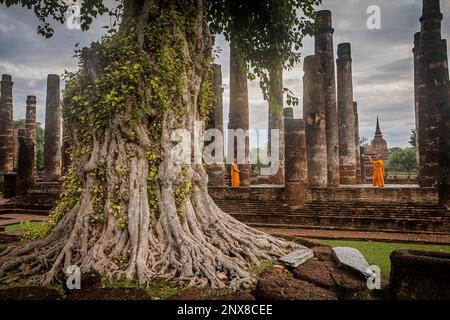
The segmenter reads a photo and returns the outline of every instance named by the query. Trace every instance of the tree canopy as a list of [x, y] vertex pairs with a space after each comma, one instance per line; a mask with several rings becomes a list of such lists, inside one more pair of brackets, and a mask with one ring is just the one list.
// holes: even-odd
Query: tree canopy
[[[261, 80], [261, 86], [266, 99], [268, 98], [269, 69], [281, 64], [288, 70], [300, 61], [302, 43], [304, 36], [313, 34], [314, 28], [315, 8], [321, 4], [321, 0], [205, 0], [205, 15], [212, 33], [224, 35], [227, 41], [231, 42], [245, 62], [251, 77], [258, 76]], [[46, 37], [51, 37], [55, 31], [48, 19], [53, 19], [61, 24], [65, 22], [67, 12], [76, 1], [49, 0], [44, 2], [39, 0], [0, 0], [0, 2], [8, 7], [18, 5], [33, 10], [39, 22], [37, 32]], [[80, 13], [81, 30], [88, 30], [94, 19], [105, 13], [120, 19], [123, 7], [123, 1], [115, 1], [116, 5], [111, 8], [105, 5], [104, 1], [96, 0], [86, 0], [81, 2]], [[180, 2], [181, 1], [164, 1], [170, 4]], [[184, 1], [188, 4], [194, 0]], [[155, 2], [165, 2], [160, 0]]]

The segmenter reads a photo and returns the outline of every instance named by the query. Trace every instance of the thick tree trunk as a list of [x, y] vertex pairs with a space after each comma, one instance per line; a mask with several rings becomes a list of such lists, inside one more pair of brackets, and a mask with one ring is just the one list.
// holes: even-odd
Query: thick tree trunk
[[[174, 129], [181, 127], [193, 132], [194, 122], [200, 118], [199, 105], [202, 98], [202, 88], [206, 78], [211, 50], [211, 38], [204, 17], [202, 0], [198, 0], [188, 14], [177, 1], [126, 1], [121, 33], [125, 33], [133, 26], [139, 51], [146, 56], [155, 81], [163, 72], [157, 62], [161, 60], [153, 49], [159, 45], [167, 49], [158, 39], [173, 38], [183, 54], [185, 69], [176, 77], [180, 96], [173, 95], [165, 108], [159, 105], [143, 84], [142, 101], [158, 106], [157, 116], [133, 117], [134, 113], [139, 106], [135, 103], [125, 102], [126, 110], [119, 112], [110, 111], [105, 130], [93, 131], [89, 152], [73, 160], [72, 171], [83, 187], [78, 197], [47, 236], [16, 248], [8, 248], [0, 259], [0, 278], [16, 277], [9, 270], [18, 269], [31, 281], [49, 284], [69, 266], [74, 265], [81, 267], [82, 272], [95, 271], [113, 278], [136, 277], [141, 283], [147, 283], [158, 277], [171, 277], [190, 284], [237, 288], [255, 281], [248, 271], [252, 264], [272, 259], [300, 246], [291, 242], [285, 242], [246, 226], [220, 210], [208, 194], [206, 173], [201, 165], [188, 165], [177, 162], [172, 153], [174, 145], [170, 138]], [[83, 78], [83, 87], [88, 88], [113, 67], [100, 60], [94, 46], [82, 54], [88, 78]], [[169, 11], [180, 12], [169, 19], [171, 25], [158, 30], [159, 34], [149, 41], [145, 29]], [[73, 119], [72, 155], [86, 147], [80, 138], [83, 127]], [[87, 107], [83, 119], [96, 116]], [[173, 84], [169, 82], [165, 91], [170, 93]], [[228, 276], [226, 282], [220, 274]], [[69, 196], [65, 191], [62, 200]]]

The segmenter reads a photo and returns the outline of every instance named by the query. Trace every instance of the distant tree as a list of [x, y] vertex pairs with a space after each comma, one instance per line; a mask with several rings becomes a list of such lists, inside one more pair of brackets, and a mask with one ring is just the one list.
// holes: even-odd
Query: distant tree
[[[44, 170], [43, 169], [44, 165], [43, 157], [44, 143], [44, 130], [41, 126], [41, 123], [37, 122], [36, 131], [36, 140], [37, 138], [36, 147], [36, 166], [38, 171]], [[14, 127], [16, 128], [25, 127], [25, 119], [14, 120]]]
[[365, 148], [365, 149], [370, 146], [369, 141], [367, 137], [361, 137], [359, 143], [360, 141], [360, 146]]
[[403, 149], [399, 148], [392, 152], [389, 157], [389, 169], [395, 172], [405, 170], [410, 174], [416, 167], [416, 152], [415, 148], [405, 148]]
[[399, 147], [393, 147], [388, 150], [390, 151], [388, 152], [393, 153], [397, 151], [399, 151], [403, 150]]
[[411, 134], [410, 138], [409, 143], [411, 146], [411, 147], [415, 148], [416, 146], [416, 131], [415, 129], [411, 129]]

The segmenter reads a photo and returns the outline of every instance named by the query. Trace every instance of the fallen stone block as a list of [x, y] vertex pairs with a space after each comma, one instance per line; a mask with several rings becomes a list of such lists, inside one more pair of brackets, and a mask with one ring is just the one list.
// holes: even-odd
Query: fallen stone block
[[348, 247], [336, 247], [332, 249], [335, 260], [338, 266], [339, 267], [354, 273], [361, 276], [366, 279], [372, 274], [369, 269], [368, 270], [369, 265], [367, 261], [360, 251], [354, 248]]
[[391, 261], [390, 288], [392, 299], [405, 300], [450, 300], [450, 253], [425, 251], [405, 250], [398, 250], [392, 252], [390, 256]]
[[314, 257], [314, 255], [313, 251], [307, 248], [303, 249], [300, 249], [290, 253], [289, 254], [279, 258], [279, 262], [280, 262], [287, 266], [295, 268], [303, 264], [309, 260]]

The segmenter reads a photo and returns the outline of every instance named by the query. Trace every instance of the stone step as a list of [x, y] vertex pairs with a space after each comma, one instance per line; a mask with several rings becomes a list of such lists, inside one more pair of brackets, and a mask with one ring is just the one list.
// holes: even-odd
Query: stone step
[[22, 209], [18, 208], [8, 209], [0, 208], [0, 217], [1, 215], [10, 214], [31, 215], [38, 216], [48, 216], [49, 212], [49, 210], [37, 209]]
[[24, 233], [16, 232], [0, 232], [0, 243], [9, 243], [19, 241], [23, 234]]
[[[254, 228], [268, 230], [268, 229], [285, 230], [315, 230], [338, 231], [342, 231], [363, 232], [371, 232], [375, 229], [367, 228], [364, 229], [362, 228], [345, 227], [327, 226], [302, 225], [294, 224], [296, 225], [284, 224], [255, 223], [248, 223], [246, 224]], [[406, 231], [395, 229], [384, 229], [380, 228], [375, 230], [377, 232], [381, 232], [399, 234], [407, 234], [428, 235], [445, 236], [449, 236], [450, 232], [419, 231], [414, 230], [410, 231]]]
[[368, 216], [366, 217], [395, 218], [423, 218], [448, 220], [450, 219], [450, 215], [445, 213], [441, 214], [437, 212], [429, 213], [431, 212], [367, 212], [363, 211], [359, 212], [344, 211], [340, 211], [320, 212], [308, 210], [302, 211], [286, 211], [282, 210], [268, 211], [263, 208], [255, 209], [233, 209], [221, 207], [222, 210], [228, 213], [233, 214], [257, 214], [262, 216], [271, 215], [291, 215], [314, 216], [325, 216], [329, 217], [336, 216], [357, 217], [361, 217]]
[[264, 224], [277, 225], [281, 228], [285, 228], [286, 225], [301, 226], [314, 226], [315, 228], [328, 226], [339, 229], [344, 229], [351, 228], [355, 230], [394, 230], [408, 232], [413, 232], [417, 231], [424, 232], [439, 232], [445, 234], [450, 234], [450, 220], [410, 219], [404, 218], [398, 219], [371, 217], [344, 217], [336, 216], [332, 217], [320, 216], [282, 215], [269, 215], [263, 216], [256, 214], [232, 214], [232, 216], [241, 221], [248, 224]]

